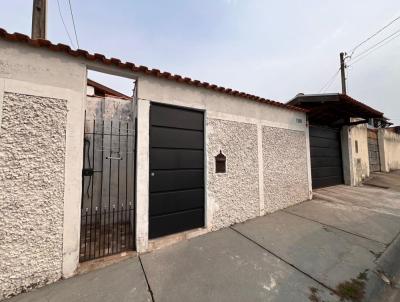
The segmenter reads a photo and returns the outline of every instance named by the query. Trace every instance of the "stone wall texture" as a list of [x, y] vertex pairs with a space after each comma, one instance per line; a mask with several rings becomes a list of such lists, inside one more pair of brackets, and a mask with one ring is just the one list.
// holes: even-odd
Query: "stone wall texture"
[[[208, 161], [208, 174], [207, 178], [208, 186], [208, 194], [209, 204], [213, 204], [212, 215], [212, 229], [214, 230], [247, 220], [259, 215], [260, 206], [259, 201], [257, 134], [257, 126], [253, 124], [242, 123], [215, 119], [207, 119], [208, 147], [207, 145]], [[226, 157], [226, 173], [215, 173], [215, 156], [221, 151]]]
[[4, 96], [0, 137], [0, 299], [49, 283], [53, 282], [61, 277], [62, 262], [63, 207], [64, 193], [64, 172], [67, 105], [65, 100], [56, 99], [9, 93], [5, 92]]
[[264, 187], [265, 209], [266, 213], [270, 213], [308, 199], [309, 195], [308, 188], [307, 159], [306, 142], [306, 136], [305, 132], [263, 126], [262, 130]]

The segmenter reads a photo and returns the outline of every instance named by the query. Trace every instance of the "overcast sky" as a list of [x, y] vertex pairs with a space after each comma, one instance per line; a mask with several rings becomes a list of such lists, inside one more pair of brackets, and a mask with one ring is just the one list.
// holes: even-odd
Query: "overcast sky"
[[[318, 93], [339, 67], [339, 52], [348, 51], [400, 14], [400, 0], [346, 0], [291, 0], [272, 1], [252, 0], [122, 0], [117, 1], [103, 0], [71, 0], [74, 12], [80, 48], [118, 58], [122, 60], [175, 73], [283, 102], [287, 101], [299, 93]], [[396, 123], [400, 125], [400, 36], [353, 65], [348, 71], [348, 94], [353, 97], [383, 112]], [[3, 1], [0, 13], [0, 26], [10, 32], [30, 33], [31, 22], [32, 0]], [[70, 43], [60, 18], [56, 0], [49, 0], [48, 39], [54, 42]], [[400, 28], [400, 19], [376, 38], [357, 50], [355, 56]], [[67, 4], [69, 0], [59, 0], [64, 20], [73, 39], [73, 29]], [[340, 92], [339, 76], [326, 92]]]

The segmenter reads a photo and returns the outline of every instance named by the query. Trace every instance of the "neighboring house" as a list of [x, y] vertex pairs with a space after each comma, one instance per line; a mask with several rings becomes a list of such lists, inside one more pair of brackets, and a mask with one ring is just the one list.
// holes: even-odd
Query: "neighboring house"
[[[80, 50], [72, 50], [67, 46], [43, 40], [31, 40], [28, 36], [0, 31], [0, 156], [0, 297], [7, 297], [75, 274], [84, 261], [131, 250], [146, 252], [173, 238], [187, 238], [275, 211], [311, 198], [311, 181], [306, 110], [233, 90], [144, 67]], [[103, 88], [104, 95], [94, 96], [101, 88], [87, 81], [88, 69], [131, 79], [135, 90], [132, 100], [123, 99], [107, 107], [110, 91]], [[91, 100], [100, 96], [100, 102]]]
[[310, 149], [312, 182], [313, 188], [317, 188], [341, 184], [358, 185], [372, 172], [383, 171], [387, 172], [396, 168], [400, 155], [392, 156], [395, 147], [389, 144], [388, 132], [385, 128], [391, 124], [382, 113], [346, 95], [334, 94], [316, 94], [308, 95], [300, 94], [287, 103], [308, 110], [308, 120], [310, 128]]
[[118, 99], [128, 100], [132, 100], [133, 96], [128, 96], [120, 92], [110, 88], [95, 81], [88, 78], [87, 83], [87, 95], [89, 96], [104, 97], [114, 97]]
[[395, 126], [387, 128], [388, 130], [398, 134], [400, 134], [400, 126]]
[[85, 108], [86, 112], [86, 118], [88, 119], [99, 118], [123, 120], [128, 120], [133, 121], [134, 117], [133, 113], [135, 108], [134, 96], [130, 97], [126, 95], [101, 84], [92, 80], [88, 79], [87, 84], [87, 95]]

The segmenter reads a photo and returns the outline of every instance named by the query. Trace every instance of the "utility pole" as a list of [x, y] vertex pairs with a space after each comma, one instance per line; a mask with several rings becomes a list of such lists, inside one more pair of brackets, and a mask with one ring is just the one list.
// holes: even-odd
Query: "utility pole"
[[340, 55], [340, 64], [341, 76], [342, 94], [347, 94], [346, 87], [346, 82], [345, 67], [346, 69], [345, 60], [345, 55], [347, 55], [343, 52], [341, 52]]
[[46, 39], [47, 35], [47, 0], [34, 0], [33, 2], [32, 23], [32, 33], [31, 35], [32, 39]]

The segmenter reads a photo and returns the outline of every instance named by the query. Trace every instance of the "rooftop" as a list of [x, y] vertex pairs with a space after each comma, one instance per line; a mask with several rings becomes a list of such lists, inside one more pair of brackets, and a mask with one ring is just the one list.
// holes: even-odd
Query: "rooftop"
[[222, 93], [255, 101], [277, 107], [294, 111], [307, 112], [307, 110], [303, 108], [299, 108], [292, 105], [279, 102], [246, 93], [235, 90], [196, 80], [167, 72], [163, 72], [157, 69], [151, 69], [145, 66], [139, 66], [129, 62], [123, 62], [119, 59], [115, 58], [108, 58], [101, 54], [96, 53], [92, 54], [85, 50], [78, 49], [76, 50], [71, 49], [68, 45], [62, 44], [54, 44], [48, 40], [40, 39], [32, 39], [28, 36], [20, 33], [9, 33], [0, 27], [0, 39], [11, 42], [27, 44], [32, 47], [41, 48], [90, 61], [95, 61], [107, 65], [112, 65], [118, 68], [128, 70], [134, 73], [143, 74], [181, 83], [197, 87], [200, 87]]
[[350, 118], [362, 118], [365, 120], [372, 118], [376, 119], [387, 120], [383, 115], [383, 113], [345, 94], [335, 93], [330, 93], [328, 94], [299, 94], [294, 98], [288, 102], [288, 104], [306, 109], [308, 113], [309, 120], [314, 123], [321, 124], [339, 125], [342, 124], [350, 123]]

